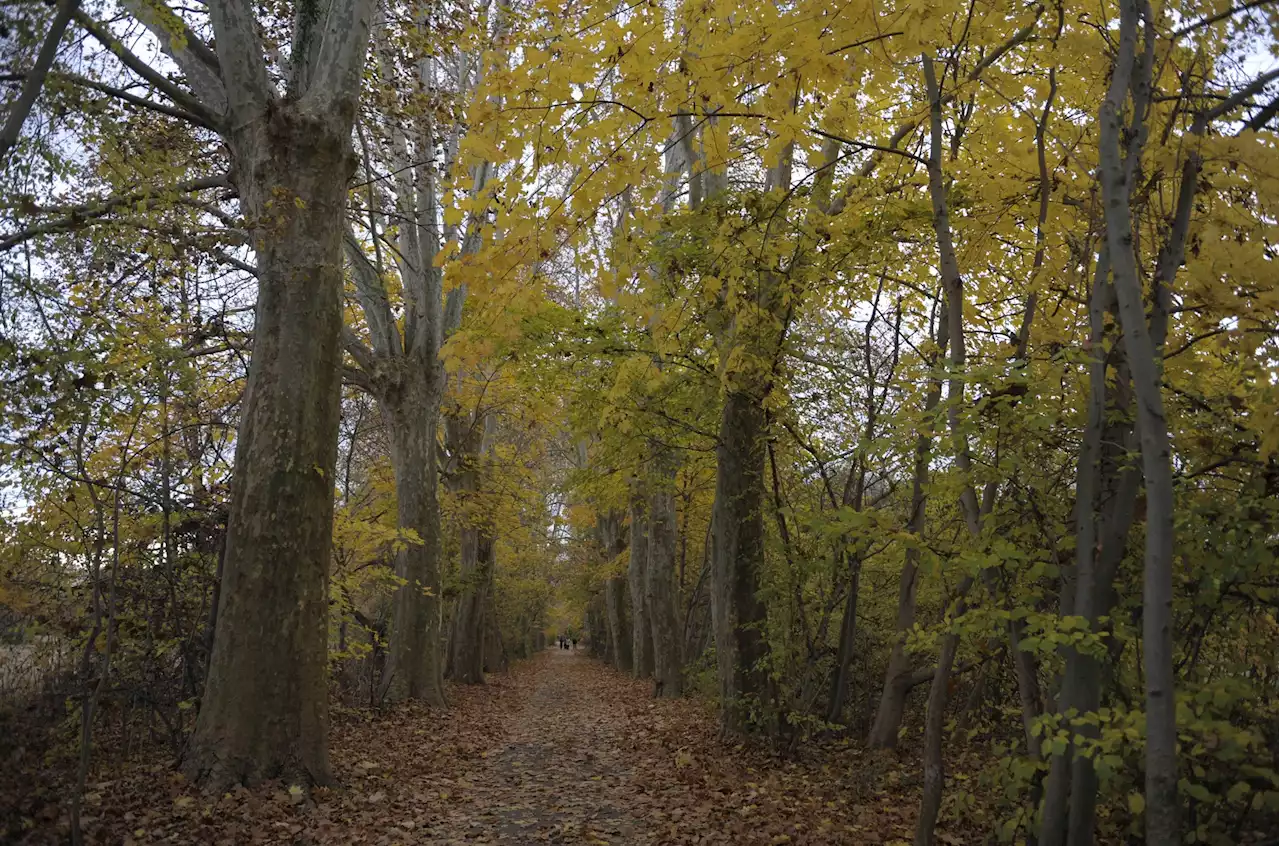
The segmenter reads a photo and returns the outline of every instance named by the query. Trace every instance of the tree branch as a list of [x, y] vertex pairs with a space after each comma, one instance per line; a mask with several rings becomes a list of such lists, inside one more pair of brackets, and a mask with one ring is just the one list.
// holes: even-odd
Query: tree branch
[[0, 239], [0, 254], [36, 237], [76, 230], [111, 213], [118, 208], [141, 203], [146, 209], [161, 201], [168, 195], [179, 193], [188, 193], [220, 187], [228, 187], [229, 183], [225, 175], [192, 180], [173, 186], [150, 187], [128, 194], [111, 196], [98, 201], [71, 207], [33, 209], [30, 213], [60, 214], [65, 216], [58, 219], [30, 227]]
[[206, 125], [215, 126], [221, 125], [221, 119], [219, 115], [199, 101], [195, 96], [183, 90], [151, 67], [117, 39], [101, 24], [82, 12], [78, 11], [74, 14], [76, 22], [113, 54], [128, 68], [170, 99], [176, 105], [186, 111], [199, 116]]
[[55, 59], [62, 36], [79, 4], [79, 0], [60, 0], [57, 12], [30, 72], [26, 74], [22, 90], [0, 130], [0, 161], [4, 160], [19, 138], [23, 125], [43, 87], [44, 80]]
[[201, 115], [173, 106], [131, 93], [125, 90], [77, 74], [60, 72], [53, 75], [55, 79], [63, 80], [98, 91], [136, 106], [160, 113], [216, 131], [219, 127], [205, 121]]

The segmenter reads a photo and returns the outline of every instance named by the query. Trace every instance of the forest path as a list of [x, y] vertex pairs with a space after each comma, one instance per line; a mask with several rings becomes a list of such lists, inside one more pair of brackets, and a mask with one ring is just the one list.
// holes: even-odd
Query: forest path
[[639, 843], [646, 825], [624, 810], [645, 786], [638, 783], [633, 754], [636, 737], [627, 720], [619, 720], [615, 693], [631, 693], [630, 685], [609, 684], [601, 666], [587, 659], [585, 651], [555, 649], [538, 656], [528, 692], [510, 718], [502, 743], [487, 751], [464, 778], [458, 804], [432, 833], [447, 843]]
[[[134, 764], [90, 777], [91, 795], [86, 797], [86, 842], [120, 844], [288, 844], [292, 846], [453, 846], [457, 844], [508, 846], [758, 846], [782, 844], [887, 844], [909, 840], [918, 797], [896, 779], [897, 764], [882, 758], [865, 759], [855, 750], [828, 749], [805, 762], [779, 760], [755, 749], [724, 745], [717, 737], [715, 714], [698, 699], [654, 700], [649, 682], [629, 679], [580, 650], [551, 649], [490, 678], [485, 686], [450, 686], [451, 708], [433, 711], [410, 703], [383, 710], [336, 709], [329, 742], [336, 784], [307, 793], [280, 783], [238, 790], [216, 797], [202, 795], [164, 762]], [[40, 826], [25, 843], [48, 843], [52, 829]]]

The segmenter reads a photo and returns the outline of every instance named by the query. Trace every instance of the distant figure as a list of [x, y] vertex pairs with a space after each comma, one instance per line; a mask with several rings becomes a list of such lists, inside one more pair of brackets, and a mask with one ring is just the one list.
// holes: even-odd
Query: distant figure
[[572, 649], [576, 650], [577, 639], [575, 638], [571, 638], [571, 645]]

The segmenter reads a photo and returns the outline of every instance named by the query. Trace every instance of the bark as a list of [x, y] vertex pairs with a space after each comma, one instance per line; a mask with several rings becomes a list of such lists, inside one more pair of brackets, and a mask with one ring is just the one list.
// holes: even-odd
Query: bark
[[841, 557], [847, 559], [847, 565], [850, 595], [846, 602], [842, 619], [837, 652], [836, 671], [833, 681], [827, 716], [827, 721], [834, 724], [840, 722], [852, 680], [853, 660], [856, 646], [858, 601], [862, 560], [860, 555], [844, 553]]
[[482, 609], [483, 666], [484, 672], [506, 672], [508, 665], [508, 647], [503, 641], [494, 603], [492, 583], [483, 588], [481, 592], [484, 598]]
[[655, 695], [666, 698], [679, 698], [683, 692], [683, 678], [681, 656], [681, 630], [677, 613], [675, 573], [676, 565], [676, 516], [675, 499], [670, 486], [675, 485], [674, 472], [663, 448], [659, 447], [652, 451], [659, 459], [654, 465], [662, 478], [653, 480], [655, 489], [648, 499], [649, 527], [646, 595], [650, 616], [654, 662]]
[[486, 445], [484, 435], [491, 425], [487, 414], [483, 421], [450, 419], [451, 438], [459, 465], [456, 481], [462, 505], [462, 524], [460, 542], [460, 572], [461, 590], [456, 611], [453, 645], [453, 674], [455, 679], [466, 684], [483, 684], [486, 659], [485, 609], [492, 581], [493, 540], [487, 517], [477, 495], [480, 486], [481, 464]]
[[[603, 660], [607, 663], [612, 663], [609, 641], [608, 628], [605, 619], [602, 593], [595, 593], [587, 604], [586, 615], [587, 640], [592, 656]], [[541, 641], [545, 647], [545, 638], [540, 634]]]
[[[988, 484], [980, 505], [969, 477], [972, 467], [968, 438], [961, 425], [960, 415], [965, 389], [964, 291], [950, 228], [946, 188], [942, 165], [942, 99], [931, 58], [926, 55], [921, 58], [930, 102], [930, 156], [928, 162], [929, 188], [939, 255], [939, 267], [946, 296], [949, 347], [948, 422], [953, 442], [955, 464], [963, 479], [960, 495], [960, 505], [970, 537], [976, 539], [981, 536], [983, 518], [994, 502], [995, 488]], [[951, 671], [958, 645], [958, 634], [948, 632], [944, 637], [930, 690], [926, 720], [924, 760], [924, 786], [915, 839], [916, 846], [932, 846], [945, 783], [943, 747], [943, 723]], [[957, 590], [956, 618], [964, 614], [964, 597], [972, 585], [973, 576], [966, 576]]]
[[415, 531], [420, 542], [407, 543], [396, 553], [395, 572], [405, 583], [394, 593], [389, 659], [382, 684], [383, 690], [392, 700], [417, 699], [437, 708], [446, 705], [443, 684], [443, 655], [440, 645], [443, 626], [439, 553], [440, 526], [437, 490], [436, 428], [439, 399], [430, 371], [409, 361], [399, 385], [385, 394], [382, 402], [396, 483], [399, 528]]
[[[711, 524], [711, 606], [716, 647], [721, 729], [725, 735], [740, 734], [753, 727], [773, 722], [773, 698], [768, 669], [767, 610], [759, 594], [765, 561], [763, 510], [768, 415], [764, 404], [772, 390], [777, 364], [800, 292], [778, 273], [762, 269], [758, 275], [753, 307], [734, 312], [720, 341], [722, 362], [733, 362], [739, 349], [745, 364], [723, 367], [721, 374], [726, 389], [716, 448], [717, 473]], [[794, 144], [783, 149], [777, 164], [766, 171], [765, 193], [780, 198], [780, 211], [791, 193]], [[728, 187], [722, 163], [708, 161], [702, 176], [705, 197], [711, 199]], [[825, 196], [834, 168], [827, 166], [815, 182], [810, 217], [816, 217], [825, 211]], [[836, 145], [826, 145], [823, 152], [829, 166], [836, 160]], [[788, 79], [794, 108], [798, 105], [799, 89]], [[718, 131], [711, 119], [703, 131]], [[762, 238], [768, 243], [771, 233], [767, 226]]]
[[605, 604], [606, 618], [614, 666], [621, 671], [630, 673], [632, 666], [632, 641], [625, 601], [626, 583], [622, 577], [612, 577], [605, 582]]
[[254, 223], [259, 283], [253, 350], [237, 442], [219, 614], [206, 692], [183, 765], [189, 776], [216, 786], [282, 777], [300, 783], [329, 782], [327, 658], [328, 576], [339, 409], [343, 231], [347, 186], [355, 167], [350, 142], [354, 100], [316, 112], [306, 100], [270, 100], [260, 114], [247, 115], [230, 138], [237, 187], [246, 219]]
[[[216, 791], [232, 783], [281, 778], [300, 784], [328, 782], [328, 572], [339, 417], [343, 275], [342, 248], [348, 184], [355, 168], [351, 139], [372, 10], [371, 0], [334, 0], [322, 22], [301, 8], [294, 22], [295, 43], [307, 48], [294, 54], [286, 97], [281, 98], [268, 75], [254, 8], [247, 0], [224, 0], [209, 7], [219, 55], [185, 30], [175, 37], [157, 10], [136, 13], [180, 66], [199, 62], [209, 73], [185, 73], [197, 96], [186, 94], [127, 50], [113, 48], [124, 64], [157, 86], [183, 108], [212, 117], [230, 148], [233, 179], [256, 254], [259, 287], [252, 354], [237, 437], [218, 615], [205, 694], [182, 763], [187, 776]], [[99, 39], [114, 40], [89, 21]]]
[[[1107, 282], [1110, 261], [1104, 247], [1095, 276], [1090, 311], [1092, 361], [1090, 367], [1089, 410], [1077, 475], [1077, 531], [1075, 572], [1064, 574], [1063, 615], [1083, 616], [1097, 632], [1099, 618], [1109, 615], [1115, 600], [1113, 585], [1116, 569], [1124, 556], [1140, 475], [1126, 457], [1136, 446], [1131, 419], [1131, 394], [1123, 344], [1106, 345], [1104, 318], [1111, 290]], [[1097, 782], [1090, 758], [1074, 755], [1074, 736], [1097, 737], [1096, 726], [1082, 724], [1070, 727], [1071, 739], [1065, 752], [1052, 758], [1045, 788], [1040, 837], [1041, 846], [1084, 845], [1093, 843]], [[1059, 716], [1095, 712], [1101, 703], [1101, 669], [1096, 659], [1087, 653], [1069, 648], [1058, 705]], [[1114, 383], [1107, 382], [1108, 369], [1116, 373]]]
[[765, 633], [766, 609], [758, 594], [764, 559], [763, 501], [766, 415], [760, 398], [741, 392], [729, 392], [724, 402], [717, 451], [717, 476], [712, 518], [711, 573], [711, 592], [721, 703], [721, 728], [727, 735], [745, 732], [760, 714], [760, 708], [768, 694]]
[[[1174, 506], [1169, 438], [1163, 407], [1160, 350], [1153, 342], [1143, 301], [1142, 286], [1134, 252], [1134, 235], [1129, 203], [1129, 178], [1122, 158], [1121, 118], [1135, 58], [1138, 34], [1139, 12], [1136, 0], [1125, 0], [1120, 4], [1121, 18], [1119, 48], [1110, 87], [1099, 111], [1099, 165], [1105, 211], [1104, 216], [1118, 315], [1132, 375], [1137, 411], [1137, 425], [1147, 497], [1143, 601], [1143, 646], [1146, 692], [1146, 840], [1155, 846], [1171, 846], [1180, 842], [1177, 741], [1174, 689], [1175, 678], [1172, 633]], [[1155, 310], [1165, 308], [1157, 294]]]
[[845, 702], [848, 698], [854, 672], [854, 654], [858, 645], [858, 598], [863, 570], [863, 562], [860, 552], [843, 552], [837, 557], [846, 562], [846, 570], [849, 577], [849, 598], [845, 603], [845, 611], [840, 620], [840, 640], [836, 649], [836, 673], [831, 682], [831, 699], [827, 704], [827, 723], [838, 723], [845, 712]]
[[[959, 638], [955, 633], [944, 635], [928, 698], [926, 716], [922, 798], [914, 840], [915, 846], [933, 846], [935, 839], [935, 826], [940, 809], [945, 785], [944, 758], [942, 752], [945, 716], [948, 699], [948, 684], [958, 645]], [[966, 592], [972, 580], [967, 578], [958, 591], [961, 595]], [[961, 599], [955, 613], [956, 618], [963, 614], [964, 607]]]
[[631, 607], [632, 643], [631, 653], [633, 675], [637, 678], [647, 678], [654, 674], [654, 647], [647, 596], [648, 588], [647, 570], [649, 561], [650, 521], [645, 495], [638, 489], [632, 492], [630, 508], [630, 552], [627, 576]]
[[492, 559], [493, 543], [487, 532], [477, 527], [467, 527], [462, 530], [460, 565], [460, 573], [463, 584], [456, 611], [453, 647], [453, 679], [464, 684], [484, 684], [485, 648], [486, 603], [489, 598], [489, 584], [492, 574]]

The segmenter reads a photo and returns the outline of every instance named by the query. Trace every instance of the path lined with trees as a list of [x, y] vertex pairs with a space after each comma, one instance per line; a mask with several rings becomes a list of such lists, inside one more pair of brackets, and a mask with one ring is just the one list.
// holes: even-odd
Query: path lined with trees
[[[512, 754], [470, 772], [490, 786], [521, 777], [518, 746], [555, 761], [580, 745], [553, 722], [564, 749], [539, 746], [529, 716], [559, 686], [592, 715], [582, 741], [608, 759], [624, 742], [584, 663], [549, 664], [548, 637], [585, 632], [599, 659], [648, 688], [658, 714], [713, 708], [718, 739], [694, 767], [713, 766], [739, 746], [849, 768], [871, 760], [907, 761], [920, 792], [895, 795], [922, 846], [963, 822], [965, 835], [1044, 844], [1273, 842], [1277, 832], [1277, 446], [1278, 228], [1276, 1], [794, 2], [548, 0], [214, 0], [193, 6], [146, 0], [17, 0], [0, 11], [0, 674], [6, 832], [55, 831], [85, 843], [97, 785], [137, 762], [173, 767], [209, 795], [283, 796], [303, 807], [340, 781], [331, 744], [362, 708], [406, 749], [446, 741], [458, 706], [513, 672], [519, 706], [456, 720], [485, 736], [512, 731]], [[587, 785], [604, 825], [657, 826]], [[522, 822], [493, 806], [482, 837]]]
[[[877, 787], [868, 770], [777, 761], [760, 752], [720, 745], [714, 717], [693, 701], [653, 701], [648, 685], [606, 668], [582, 652], [545, 651], [481, 688], [452, 688], [448, 713], [407, 704], [385, 713], [337, 712], [330, 746], [336, 783], [306, 796], [279, 783], [273, 790], [238, 790], [212, 797], [160, 766], [124, 767], [92, 786], [84, 826], [92, 843], [196, 842], [350, 844], [560, 844], [638, 846], [645, 844], [882, 844], [909, 836], [912, 785]], [[58, 842], [52, 829], [43, 829], [26, 839], [31, 843]]]

